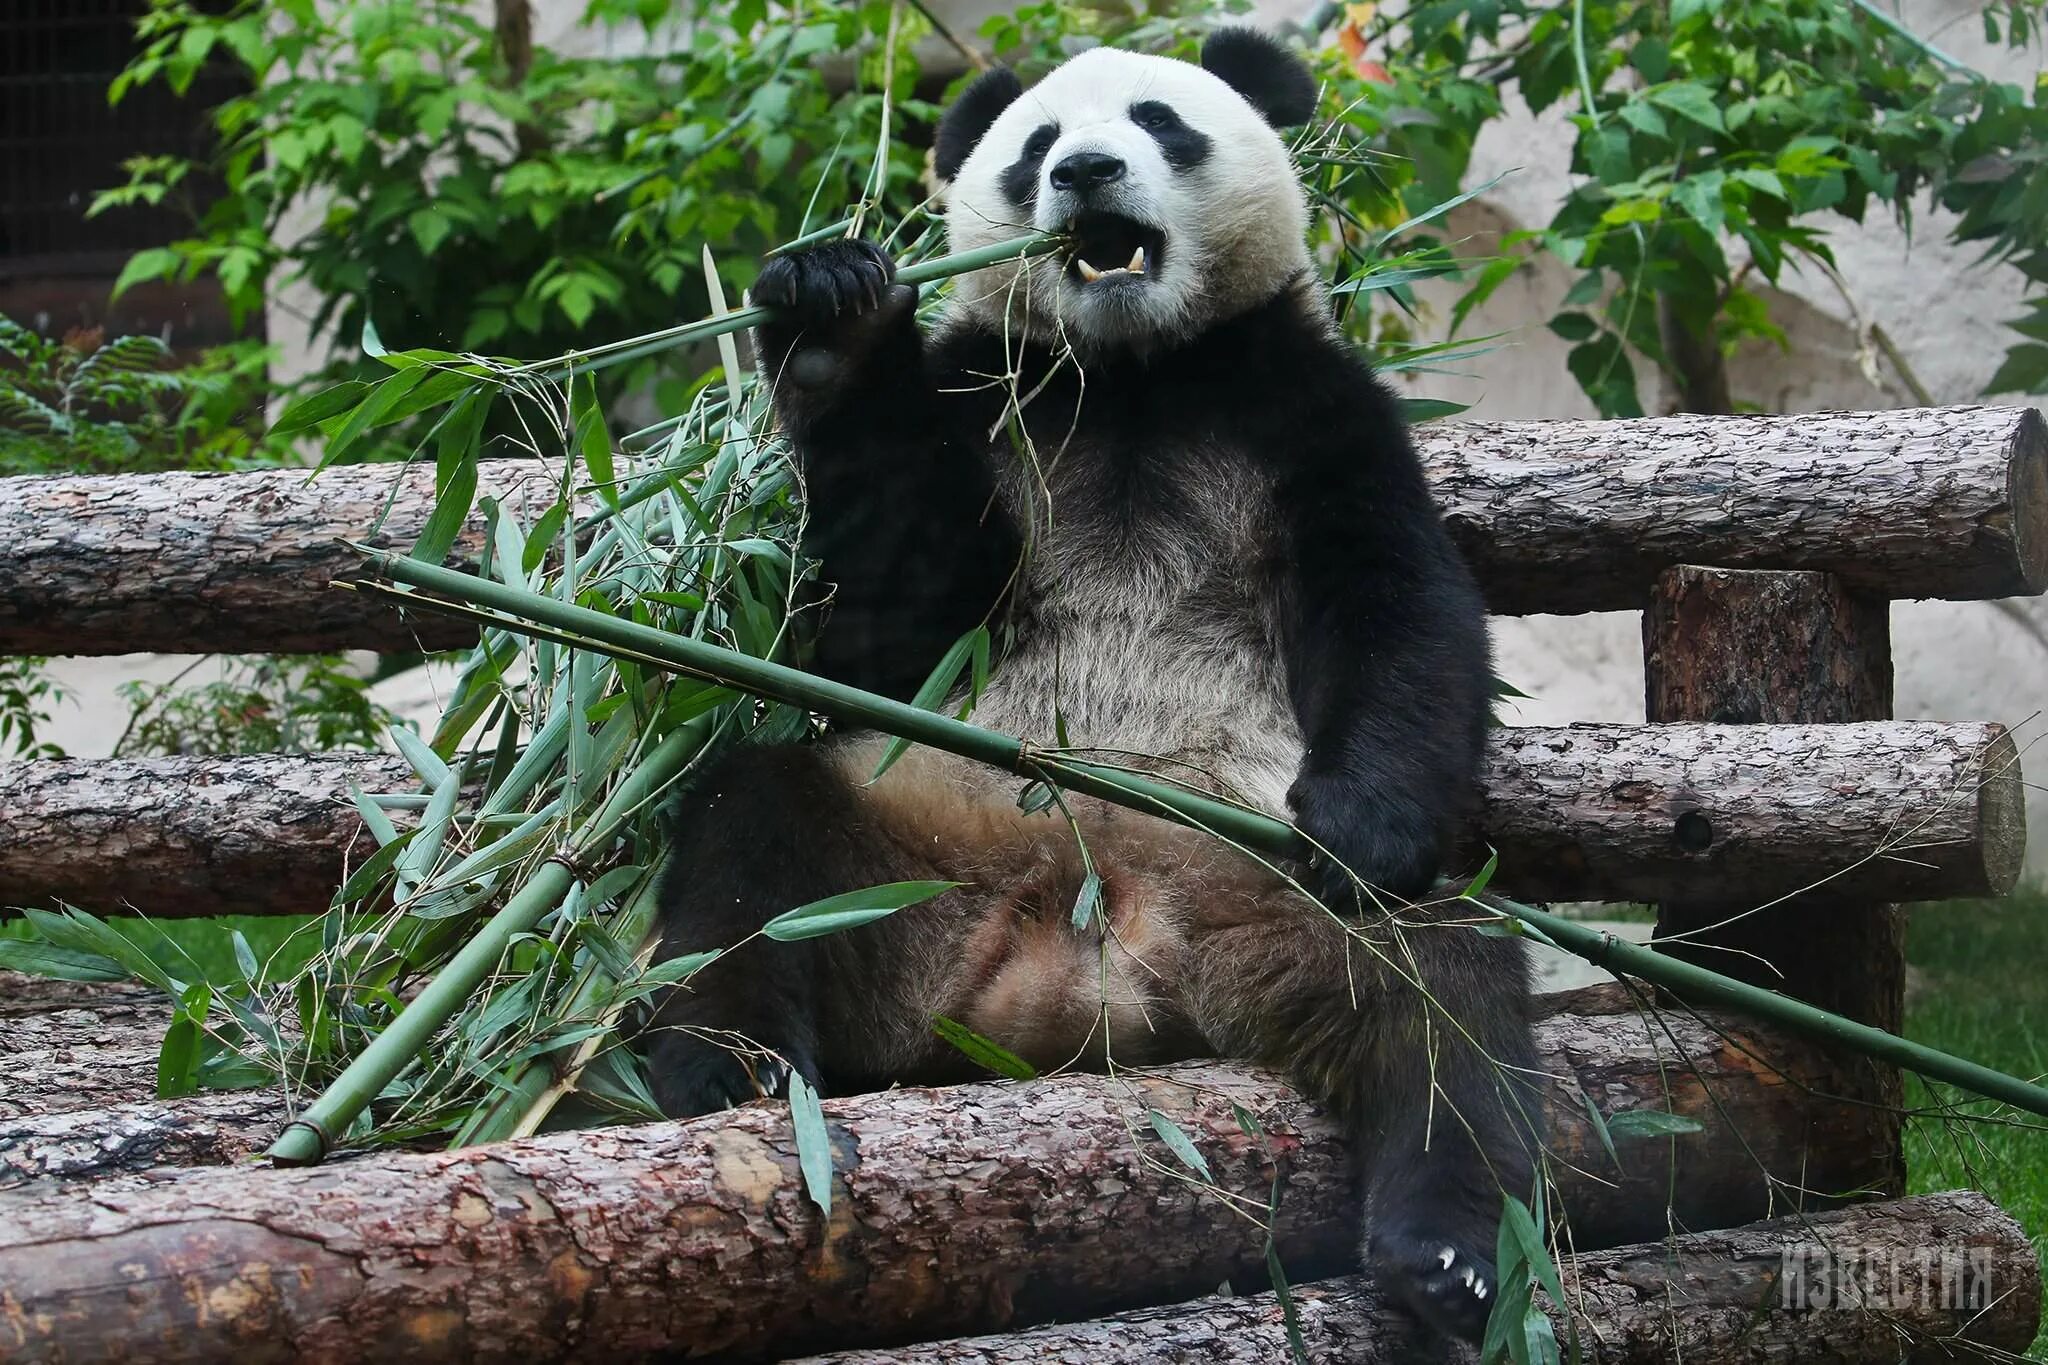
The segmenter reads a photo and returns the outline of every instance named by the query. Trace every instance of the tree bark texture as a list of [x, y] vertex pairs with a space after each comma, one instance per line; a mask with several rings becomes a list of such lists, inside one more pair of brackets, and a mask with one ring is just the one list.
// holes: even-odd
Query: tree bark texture
[[1871, 597], [1969, 600], [2038, 593], [2048, 584], [2048, 428], [2034, 409], [1965, 407], [1788, 416], [1685, 415], [1624, 421], [1443, 424], [1416, 432], [1441, 507], [1497, 614], [1640, 609], [1659, 573], [1680, 563], [1828, 571]]
[[[0, 1360], [313, 1360], [317, 1361], [627, 1359], [673, 1350], [737, 1360], [988, 1330], [1183, 1298], [1223, 1282], [1256, 1283], [1265, 1235], [1243, 1208], [1262, 1209], [1279, 1180], [1278, 1247], [1295, 1278], [1348, 1271], [1355, 1253], [1357, 1208], [1344, 1144], [1322, 1112], [1264, 1073], [1207, 1062], [1126, 1075], [892, 1091], [826, 1102], [835, 1177], [829, 1218], [805, 1200], [789, 1113], [774, 1101], [699, 1120], [546, 1136], [452, 1153], [369, 1155], [302, 1170], [204, 1170], [0, 1195]], [[1862, 1182], [1853, 1158], [1867, 1112], [1820, 1098], [1833, 1084], [1815, 1049], [1739, 1024], [1637, 1017], [1618, 988], [1554, 998], [1572, 1010], [1538, 1024], [1560, 1193], [1576, 1246], [1609, 1245], [1663, 1232], [1667, 1190], [1681, 1227], [1741, 1221], [1766, 1211], [1766, 1178], [1741, 1155], [1733, 1125], [1780, 1181], [1842, 1191]], [[1607, 1113], [1654, 1106], [1699, 1119], [1702, 1132], [1616, 1144], [1622, 1168], [1608, 1158], [1585, 1109], [1589, 1099]], [[1147, 1109], [1162, 1111], [1192, 1140], [1230, 1200], [1190, 1179], [1149, 1126]], [[1232, 1102], [1258, 1116], [1263, 1138], [1240, 1127]]]
[[282, 1090], [266, 1089], [198, 1093], [167, 1100], [137, 1100], [28, 1117], [0, 1117], [0, 1192], [51, 1183], [97, 1181], [172, 1168], [234, 1165], [257, 1159], [291, 1116]]
[[[365, 465], [330, 468], [311, 480], [303, 470], [113, 476], [20, 477], [0, 480], [0, 653], [72, 655], [157, 651], [173, 653], [334, 651], [353, 647], [394, 652], [453, 648], [475, 640], [475, 629], [436, 615], [402, 615], [384, 602], [330, 588], [334, 580], [355, 577], [362, 560], [343, 540], [404, 549], [416, 540], [435, 504], [432, 466]], [[556, 499], [558, 477], [536, 461], [492, 460], [481, 466], [478, 495], [497, 498], [529, 524]], [[449, 564], [474, 566], [483, 544], [483, 518], [476, 514], [450, 553]]]
[[[2048, 585], [2048, 431], [2032, 408], [1963, 407], [1812, 416], [1684, 416], [1604, 422], [1444, 423], [1415, 433], [1449, 525], [1500, 614], [1640, 608], [1657, 574], [1677, 563], [1828, 570], [1876, 597], [1981, 599], [2037, 592]], [[297, 471], [6, 479], [0, 482], [0, 652], [57, 654], [442, 648], [473, 638], [461, 624], [425, 615], [402, 621], [386, 602], [328, 590], [358, 567], [342, 539], [405, 547], [417, 536], [433, 506], [432, 469], [383, 465], [331, 468], [310, 483]], [[555, 499], [555, 476], [533, 461], [486, 461], [480, 485], [530, 520]], [[473, 518], [450, 561], [470, 565], [482, 546], [481, 518]]]
[[[1840, 579], [1823, 573], [1775, 573], [1680, 566], [1661, 577], [1644, 619], [1647, 714], [1652, 721], [1713, 721], [1753, 724], [1878, 722], [1892, 713], [1888, 602], [1853, 591]], [[1890, 891], [1877, 895], [1831, 884], [1768, 905], [1741, 886], [1717, 886], [1663, 902], [1658, 913], [1657, 945], [1668, 953], [1803, 999], [1850, 1018], [1896, 1032], [1903, 1029], [1904, 916]], [[1854, 1093], [1893, 1112], [1903, 1099], [1897, 1071], [1866, 1059], [1857, 1059]], [[1894, 1171], [1882, 1188], [1893, 1193], [1904, 1188], [1903, 1150], [1895, 1148]], [[1912, 857], [1913, 826], [1900, 826], [1900, 858]]]
[[[1489, 758], [1487, 795], [1468, 846], [1474, 866], [1497, 848], [1499, 889], [1535, 900], [1651, 900], [1714, 891], [1760, 901], [1833, 877], [1831, 885], [1908, 899], [2001, 894], [2014, 883], [2024, 852], [2023, 794], [2013, 741], [1996, 725], [1897, 722], [1862, 726], [1593, 726], [1496, 730]], [[71, 904], [106, 914], [140, 910], [158, 919], [236, 913], [306, 913], [324, 911], [347, 866], [375, 850], [347, 798], [350, 784], [371, 793], [407, 792], [417, 785], [407, 764], [392, 755], [363, 754], [37, 761], [0, 765], [0, 905]]]
[[[325, 911], [349, 867], [375, 853], [376, 844], [349, 801], [350, 785], [370, 793], [417, 792], [419, 784], [407, 762], [393, 754], [353, 753], [93, 760], [41, 760], [0, 765], [0, 825], [9, 835], [0, 845], [0, 905], [50, 906], [60, 901], [99, 913], [143, 913], [161, 919], [228, 914], [299, 914]], [[403, 829], [411, 817], [394, 811], [393, 822]]]
[[0, 971], [0, 1123], [72, 1109], [131, 1100], [154, 1091], [157, 1054], [169, 1020], [169, 1004], [152, 988], [118, 983], [67, 983]]
[[[1878, 1361], [1945, 1362], [2025, 1349], [2036, 1332], [2041, 1300], [2040, 1269], [2026, 1234], [2012, 1218], [1976, 1193], [1955, 1191], [1561, 1257], [1557, 1265], [1585, 1359], [1597, 1365], [1780, 1365], [1864, 1365]], [[1216, 1296], [1077, 1324], [898, 1348], [846, 1351], [808, 1357], [788, 1365], [1036, 1365], [1040, 1362], [1116, 1362], [1120, 1365], [1263, 1365], [1291, 1359], [1280, 1301], [1272, 1292], [1233, 1297]], [[1361, 1276], [1296, 1286], [1291, 1297], [1314, 1365], [1367, 1365], [1415, 1358], [1402, 1350], [1426, 1346]], [[1833, 1294], [1818, 1272], [1836, 1266], [1876, 1273], [1860, 1297]], [[1560, 1344], [1569, 1339], [1565, 1315], [1545, 1299]]]

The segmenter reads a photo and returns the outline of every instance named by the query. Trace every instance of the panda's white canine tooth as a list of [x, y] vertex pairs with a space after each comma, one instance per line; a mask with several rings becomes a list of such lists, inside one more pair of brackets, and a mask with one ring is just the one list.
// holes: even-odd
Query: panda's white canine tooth
[[1095, 268], [1085, 259], [1076, 257], [1076, 265], [1085, 282], [1094, 282], [1102, 277], [1103, 272]]
[[1438, 1253], [1442, 1269], [1448, 1270], [1455, 1261], [1456, 1255], [1454, 1248], [1445, 1245]]
[[1143, 275], [1146, 270], [1146, 256], [1144, 247], [1140, 245], [1135, 250], [1126, 268], [1130, 273]]

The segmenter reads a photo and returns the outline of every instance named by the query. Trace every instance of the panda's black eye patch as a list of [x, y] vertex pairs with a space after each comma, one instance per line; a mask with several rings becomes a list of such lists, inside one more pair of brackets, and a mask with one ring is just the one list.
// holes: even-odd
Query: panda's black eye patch
[[1035, 202], [1039, 172], [1045, 157], [1059, 137], [1057, 124], [1047, 123], [1037, 127], [1026, 141], [1017, 159], [1003, 171], [999, 183], [1004, 194], [1014, 205], [1027, 206]]
[[1134, 123], [1153, 137], [1168, 164], [1178, 170], [1190, 170], [1202, 164], [1210, 154], [1212, 143], [1207, 136], [1188, 126], [1171, 106], [1159, 101], [1142, 101], [1130, 107], [1129, 116]]

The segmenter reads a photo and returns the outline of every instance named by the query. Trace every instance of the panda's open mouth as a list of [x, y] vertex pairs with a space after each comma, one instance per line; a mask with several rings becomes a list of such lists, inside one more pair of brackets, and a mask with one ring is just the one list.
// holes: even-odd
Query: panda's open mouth
[[1068, 226], [1074, 242], [1068, 261], [1068, 275], [1086, 288], [1111, 288], [1154, 281], [1163, 267], [1166, 237], [1162, 230], [1112, 212], [1090, 211], [1077, 215]]

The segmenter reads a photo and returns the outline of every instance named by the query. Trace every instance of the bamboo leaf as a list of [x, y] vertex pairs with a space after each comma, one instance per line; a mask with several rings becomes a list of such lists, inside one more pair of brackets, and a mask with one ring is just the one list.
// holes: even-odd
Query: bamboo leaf
[[[602, 499], [616, 512], [620, 506], [613, 457], [613, 445], [596, 392], [594, 377], [587, 371], [574, 377], [571, 383], [571, 404], [575, 446], [592, 478]], [[553, 539], [537, 535], [534, 539]]]
[[[987, 630], [979, 626], [955, 641], [931, 672], [912, 698], [912, 704], [929, 711], [934, 711], [955, 686], [962, 672], [977, 658], [983, 661], [977, 672], [986, 673]], [[909, 747], [910, 741], [897, 737], [891, 740], [868, 780], [870, 784], [879, 780]]]
[[786, 942], [824, 936], [860, 926], [888, 916], [905, 907], [925, 901], [961, 885], [950, 881], [907, 881], [876, 886], [828, 898], [802, 906], [771, 919], [761, 930], [768, 938]]
[[130, 976], [147, 982], [167, 994], [175, 997], [184, 994], [185, 983], [170, 973], [136, 942], [95, 917], [69, 906], [60, 912], [31, 908], [22, 913], [46, 942], [77, 951], [106, 957], [120, 963]]
[[943, 1015], [934, 1015], [933, 1032], [975, 1063], [997, 1074], [1013, 1080], [1032, 1080], [1038, 1073], [1030, 1064], [998, 1044]]
[[1273, 1239], [1269, 1237], [1266, 1244], [1265, 1257], [1269, 1278], [1282, 1309], [1284, 1330], [1289, 1344], [1290, 1354], [1297, 1365], [1312, 1365], [1300, 1320], [1299, 1313]]
[[1180, 1162], [1205, 1180], [1213, 1183], [1214, 1178], [1206, 1159], [1185, 1132], [1167, 1116], [1156, 1108], [1147, 1108], [1147, 1116], [1153, 1129]]
[[239, 929], [230, 931], [232, 949], [243, 983], [253, 986], [261, 980], [262, 970], [261, 964], [245, 935]]
[[454, 774], [445, 761], [424, 741], [408, 727], [396, 724], [390, 726], [389, 737], [429, 791], [437, 791], [454, 782]]
[[272, 436], [291, 435], [311, 428], [328, 419], [354, 407], [370, 389], [370, 385], [358, 380], [345, 380], [321, 391], [295, 400], [288, 405], [269, 431]]
[[1487, 862], [1461, 893], [1464, 898], [1476, 899], [1482, 895], [1495, 875], [1498, 864], [1498, 851], [1490, 848]]
[[1090, 860], [1088, 867], [1071, 913], [1072, 926], [1078, 930], [1085, 930], [1094, 923], [1100, 906], [1102, 885], [1100, 876]]
[[652, 984], [658, 986], [678, 984], [688, 979], [722, 954], [720, 949], [684, 955], [664, 960], [639, 975], [635, 984]]
[[1630, 1139], [1675, 1136], [1703, 1132], [1703, 1123], [1691, 1117], [1653, 1109], [1631, 1109], [1614, 1114], [1607, 1119], [1608, 1130], [1615, 1137]]
[[398, 839], [398, 832], [386, 813], [355, 784], [350, 782], [349, 789], [352, 802], [365, 826], [372, 834], [380, 848]]
[[809, 1196], [823, 1214], [829, 1215], [831, 1208], [832, 1158], [829, 1135], [817, 1094], [800, 1074], [793, 1070], [789, 1074], [789, 1101], [801, 1169]]
[[437, 438], [436, 479], [436, 505], [411, 550], [412, 557], [429, 563], [442, 564], [470, 516], [478, 483], [478, 437], [490, 405], [489, 395], [473, 392], [465, 396], [444, 421]]
[[100, 954], [31, 939], [0, 938], [0, 968], [54, 979], [84, 982], [107, 982], [128, 980], [132, 975], [120, 962]]
[[157, 1080], [158, 1098], [174, 1098], [192, 1093], [198, 1089], [204, 1038], [202, 1024], [210, 1003], [211, 989], [204, 983], [198, 983], [182, 996], [159, 1052]]

